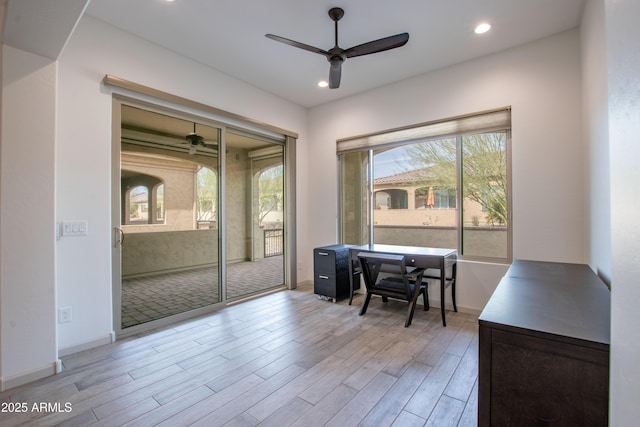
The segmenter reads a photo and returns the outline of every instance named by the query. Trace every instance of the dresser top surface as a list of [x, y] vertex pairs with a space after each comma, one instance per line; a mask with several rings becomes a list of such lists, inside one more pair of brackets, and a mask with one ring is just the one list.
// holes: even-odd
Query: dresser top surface
[[609, 345], [610, 337], [610, 291], [586, 264], [577, 264], [516, 260], [501, 281], [479, 317], [479, 324], [507, 330], [523, 330], [604, 345]]

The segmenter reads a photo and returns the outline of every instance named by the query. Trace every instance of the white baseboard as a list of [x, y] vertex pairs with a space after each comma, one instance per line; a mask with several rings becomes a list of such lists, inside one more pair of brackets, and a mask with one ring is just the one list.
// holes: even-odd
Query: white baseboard
[[[474, 308], [462, 306], [458, 303], [457, 306], [458, 312], [479, 316], [482, 311]], [[429, 300], [430, 304], [430, 308], [435, 309], [440, 309], [440, 300], [430, 296]], [[366, 294], [366, 289], [363, 284], [359, 289], [354, 290], [354, 294]], [[453, 306], [449, 299], [446, 299], [445, 306], [445, 310], [453, 311]], [[307, 280], [308, 281], [299, 282], [298, 285], [301, 286], [306, 286], [308, 285], [313, 286], [313, 281]], [[423, 297], [419, 297], [417, 304], [423, 307], [422, 298]]]
[[[0, 378], [0, 392], [29, 383], [40, 379], [60, 373], [62, 370], [62, 363], [60, 358], [48, 365], [22, 373], [10, 376]], [[92, 341], [69, 347], [63, 349], [59, 349], [59, 357], [63, 357], [67, 355], [86, 350], [113, 342], [115, 335], [113, 331], [109, 335]]]
[[0, 378], [0, 391], [4, 391], [16, 387], [41, 379], [56, 374], [58, 364], [58, 360], [46, 366], [22, 373], [6, 377]]
[[110, 334], [101, 338], [76, 345], [64, 348], [58, 349], [59, 357], [63, 357], [72, 354], [89, 349], [114, 342], [115, 340], [115, 333], [112, 331]]
[[311, 287], [314, 283], [313, 280], [305, 280], [297, 283], [297, 286], [306, 286], [311, 285]]

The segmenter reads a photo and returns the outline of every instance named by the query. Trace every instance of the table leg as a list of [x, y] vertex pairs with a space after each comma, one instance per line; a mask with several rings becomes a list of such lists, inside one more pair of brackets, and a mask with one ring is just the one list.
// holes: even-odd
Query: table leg
[[354, 282], [353, 284], [354, 279], [353, 262], [351, 256], [351, 252], [349, 252], [348, 256], [348, 260], [349, 266], [348, 264], [349, 272], [349, 278], [350, 292], [349, 305], [352, 305], [352, 302], [354, 294]]
[[457, 263], [454, 263], [452, 267], [451, 285], [452, 293], [452, 300], [454, 311], [457, 312], [456, 297], [456, 283], [457, 267]]
[[446, 327], [445, 310], [445, 291], [446, 277], [445, 264], [443, 259], [440, 266], [440, 286], [441, 308], [441, 313], [443, 326]]

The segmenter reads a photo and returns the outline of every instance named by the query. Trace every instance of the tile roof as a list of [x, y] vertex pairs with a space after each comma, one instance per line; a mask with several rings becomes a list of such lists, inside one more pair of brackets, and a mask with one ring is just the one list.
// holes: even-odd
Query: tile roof
[[427, 168], [417, 169], [383, 177], [375, 178], [374, 184], [407, 183], [432, 179], [436, 176], [431, 167]]

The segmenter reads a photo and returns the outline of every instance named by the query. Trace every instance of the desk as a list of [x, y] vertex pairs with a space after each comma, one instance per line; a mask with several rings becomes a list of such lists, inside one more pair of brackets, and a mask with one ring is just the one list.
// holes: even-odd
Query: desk
[[[349, 267], [350, 279], [350, 299], [349, 304], [351, 304], [354, 290], [353, 281], [353, 270], [359, 263], [357, 256], [360, 252], [379, 253], [385, 253], [405, 256], [406, 266], [430, 269], [435, 269], [439, 270], [439, 276], [425, 274], [424, 278], [436, 279], [440, 280], [441, 313], [443, 326], [446, 326], [445, 311], [445, 288], [448, 281], [451, 285], [452, 291], [452, 299], [454, 311], [457, 311], [455, 299], [455, 275], [457, 256], [457, 251], [453, 249], [405, 246], [376, 244], [370, 245], [354, 246], [349, 249], [350, 259]], [[451, 271], [451, 275], [447, 279], [446, 270]]]

